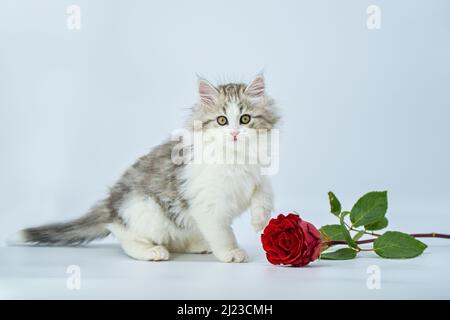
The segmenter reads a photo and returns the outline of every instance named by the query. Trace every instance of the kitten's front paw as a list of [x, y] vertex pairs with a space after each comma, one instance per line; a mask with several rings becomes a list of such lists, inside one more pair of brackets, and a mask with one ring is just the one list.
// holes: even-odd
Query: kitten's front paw
[[246, 262], [248, 259], [247, 253], [242, 249], [238, 248], [227, 251], [216, 253], [217, 252], [214, 253], [216, 256], [220, 261], [229, 263], [234, 262], [239, 263]]
[[263, 230], [267, 224], [270, 218], [271, 209], [266, 209], [262, 207], [256, 207], [251, 210], [251, 223], [255, 230], [258, 232]]

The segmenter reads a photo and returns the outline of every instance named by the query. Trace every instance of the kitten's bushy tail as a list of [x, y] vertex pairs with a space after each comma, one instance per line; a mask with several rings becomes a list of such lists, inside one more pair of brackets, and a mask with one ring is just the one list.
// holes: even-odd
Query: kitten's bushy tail
[[113, 221], [112, 213], [106, 201], [100, 203], [88, 212], [86, 215], [71, 221], [63, 223], [48, 224], [43, 226], [24, 229], [17, 234], [14, 240], [10, 241], [11, 244], [16, 243], [24, 243], [60, 246], [74, 246], [84, 244], [99, 238], [105, 238], [110, 232], [105, 226]]

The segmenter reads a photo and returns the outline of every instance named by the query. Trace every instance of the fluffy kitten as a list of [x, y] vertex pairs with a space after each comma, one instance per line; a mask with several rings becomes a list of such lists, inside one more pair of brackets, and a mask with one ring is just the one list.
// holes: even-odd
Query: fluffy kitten
[[[123, 249], [130, 257], [140, 260], [168, 260], [170, 252], [199, 253], [212, 252], [220, 260], [226, 262], [244, 262], [247, 258], [245, 251], [239, 248], [231, 226], [232, 219], [250, 207], [252, 224], [258, 232], [265, 226], [273, 207], [271, 188], [266, 176], [261, 174], [260, 165], [252, 163], [205, 163], [195, 158], [200, 146], [194, 143], [183, 149], [180, 154], [189, 155], [191, 161], [174, 162], [174, 151], [180, 142], [168, 140], [134, 163], [111, 189], [109, 195], [93, 207], [86, 215], [71, 222], [53, 224], [22, 230], [20, 234], [22, 241], [35, 244], [54, 245], [80, 245], [113, 233], [119, 240]], [[215, 87], [205, 80], [199, 80], [199, 101], [193, 108], [185, 128], [191, 134], [202, 133], [201, 148], [209, 153], [238, 155], [249, 151], [246, 145], [249, 139], [252, 143], [265, 130], [270, 133], [279, 119], [271, 100], [265, 93], [264, 77], [260, 74], [249, 85], [232, 83]], [[258, 151], [250, 149], [251, 156]]]

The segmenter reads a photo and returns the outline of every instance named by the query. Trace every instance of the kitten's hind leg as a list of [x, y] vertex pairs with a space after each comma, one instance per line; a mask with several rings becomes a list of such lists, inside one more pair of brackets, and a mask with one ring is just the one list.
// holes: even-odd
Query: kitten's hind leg
[[151, 261], [159, 261], [168, 260], [170, 256], [169, 251], [165, 247], [160, 245], [156, 245], [149, 240], [143, 239], [136, 239], [124, 226], [119, 223], [115, 223], [108, 225], [108, 229], [118, 238], [121, 244], [122, 248], [127, 255], [133, 258], [138, 260]]

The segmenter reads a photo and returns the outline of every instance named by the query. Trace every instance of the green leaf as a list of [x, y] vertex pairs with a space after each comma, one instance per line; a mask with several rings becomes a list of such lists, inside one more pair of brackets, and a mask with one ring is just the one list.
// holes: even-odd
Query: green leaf
[[365, 233], [364, 231], [359, 231], [353, 238], [354, 241], [358, 241]]
[[343, 234], [342, 229], [340, 224], [334, 224], [332, 225], [325, 225], [320, 228], [319, 231], [321, 234], [323, 240], [326, 241], [332, 240], [333, 241], [346, 241], [346, 239], [344, 235]]
[[331, 213], [338, 217], [340, 217], [339, 216], [341, 212], [341, 204], [339, 200], [337, 198], [334, 193], [330, 191], [331, 192], [328, 192], [329, 201], [330, 205], [330, 209]]
[[380, 256], [384, 258], [401, 259], [408, 258], [412, 258], [420, 255], [428, 247], [424, 243], [407, 234], [400, 232], [392, 231], [388, 231], [375, 240], [374, 245], [374, 251]]
[[388, 205], [387, 198], [387, 191], [383, 191], [381, 192], [370, 192], [361, 197], [355, 204], [351, 210], [350, 219], [354, 227], [357, 227], [377, 222], [379, 220], [385, 216], [387, 209]]
[[383, 218], [373, 223], [365, 225], [364, 228], [371, 231], [380, 230], [386, 228], [388, 225], [388, 219], [385, 217], [383, 217]]
[[341, 216], [340, 219], [340, 223], [342, 232], [344, 236], [345, 240], [348, 244], [349, 246], [353, 248], [357, 248], [358, 247], [356, 243], [351, 236], [349, 230], [348, 230], [344, 220], [345, 216], [349, 214], [348, 212], [344, 212]]
[[357, 253], [354, 249], [348, 248], [343, 248], [336, 251], [327, 253], [322, 253], [320, 257], [321, 259], [328, 260], [349, 260], [355, 258]]

